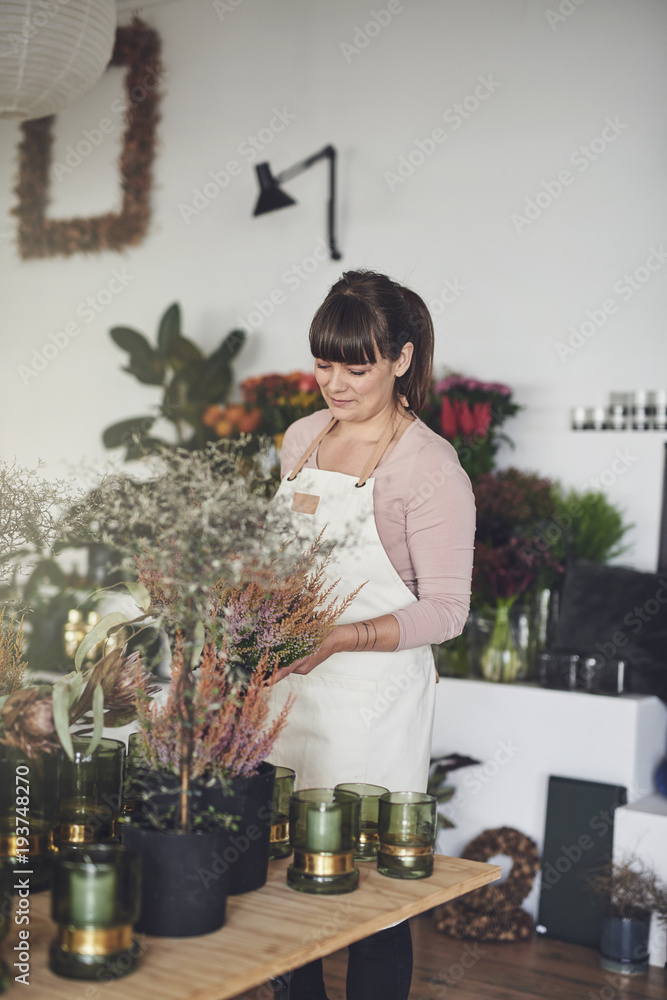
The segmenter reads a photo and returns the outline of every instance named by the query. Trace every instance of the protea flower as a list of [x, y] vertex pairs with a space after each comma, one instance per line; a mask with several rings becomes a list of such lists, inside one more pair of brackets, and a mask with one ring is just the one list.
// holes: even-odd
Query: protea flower
[[139, 687], [151, 694], [158, 690], [158, 686], [150, 686], [150, 675], [141, 665], [139, 653], [135, 651], [126, 657], [124, 647], [113, 650], [94, 665], [89, 672], [87, 683], [79, 700], [70, 714], [70, 722], [79, 719], [91, 710], [94, 689], [101, 684], [104, 697], [104, 725], [112, 727], [124, 725], [134, 720], [136, 716], [136, 694]]
[[35, 757], [42, 753], [50, 753], [60, 748], [54, 725], [51, 689], [39, 686], [17, 690], [8, 697], [0, 713], [0, 743], [18, 748], [29, 757]]

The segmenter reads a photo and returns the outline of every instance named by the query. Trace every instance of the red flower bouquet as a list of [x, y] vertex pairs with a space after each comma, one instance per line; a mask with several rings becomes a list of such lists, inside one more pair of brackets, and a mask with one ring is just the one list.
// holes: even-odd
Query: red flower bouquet
[[421, 415], [427, 425], [450, 441], [457, 450], [462, 465], [472, 480], [491, 471], [500, 440], [511, 441], [500, 429], [507, 418], [517, 413], [521, 406], [511, 400], [512, 392], [511, 388], [501, 383], [485, 382], [455, 374], [451, 374], [434, 383]]

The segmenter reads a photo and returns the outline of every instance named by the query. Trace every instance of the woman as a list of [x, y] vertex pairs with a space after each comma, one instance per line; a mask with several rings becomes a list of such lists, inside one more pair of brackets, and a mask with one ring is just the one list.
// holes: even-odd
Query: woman
[[[340, 782], [368, 782], [396, 790], [425, 791], [428, 777], [436, 677], [430, 645], [458, 636], [468, 615], [475, 521], [472, 488], [452, 446], [417, 418], [431, 381], [434, 337], [431, 318], [421, 297], [385, 276], [367, 271], [349, 271], [333, 286], [310, 326], [310, 347], [315, 360], [315, 375], [328, 408], [296, 422], [286, 431], [282, 451], [282, 482], [275, 500], [289, 510], [294, 528], [305, 541], [323, 530], [325, 539], [336, 544], [326, 573], [342, 597], [363, 586], [323, 646], [314, 654], [280, 669], [273, 695], [277, 711], [291, 692], [298, 695], [287, 726], [277, 743], [271, 761], [295, 769], [299, 787], [330, 787]], [[406, 1000], [410, 986], [412, 959], [409, 925], [405, 922], [350, 947], [347, 1000]], [[293, 973], [290, 1000], [327, 1000], [319, 961]]]

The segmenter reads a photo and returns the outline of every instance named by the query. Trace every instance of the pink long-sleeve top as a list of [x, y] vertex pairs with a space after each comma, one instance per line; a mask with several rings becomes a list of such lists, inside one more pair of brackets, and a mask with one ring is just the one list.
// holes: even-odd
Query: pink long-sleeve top
[[[374, 514], [379, 537], [392, 564], [405, 584], [418, 599], [416, 603], [392, 613], [398, 622], [400, 634], [397, 650], [442, 642], [461, 634], [469, 610], [475, 525], [475, 503], [469, 479], [461, 467], [454, 447], [418, 419], [406, 430], [392, 451], [381, 460], [374, 472]], [[329, 410], [325, 409], [295, 422], [285, 433], [281, 456], [281, 470], [283, 477], [293, 469], [308, 446], [331, 418]], [[304, 467], [317, 467], [317, 448]]]

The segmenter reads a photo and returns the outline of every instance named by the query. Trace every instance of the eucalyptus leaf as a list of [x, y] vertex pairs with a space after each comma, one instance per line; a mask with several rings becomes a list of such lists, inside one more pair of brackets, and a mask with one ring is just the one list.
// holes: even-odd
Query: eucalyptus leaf
[[2, 709], [5, 703], [9, 697], [10, 696], [8, 693], [7, 695], [1, 696], [0, 699], [0, 710]]
[[146, 587], [142, 583], [134, 581], [125, 581], [124, 585], [139, 607], [145, 612], [149, 611], [151, 600], [150, 595]]
[[86, 655], [92, 649], [101, 641], [107, 638], [111, 629], [126, 624], [128, 621], [127, 615], [120, 612], [112, 612], [103, 618], [88, 632], [79, 645], [76, 651], [74, 662], [76, 670], [80, 670]]
[[74, 758], [74, 751], [70, 732], [69, 711], [69, 692], [67, 686], [64, 682], [59, 682], [54, 685], [52, 695], [52, 701], [54, 726], [56, 733], [65, 752], [72, 762]]
[[94, 691], [92, 704], [93, 724], [91, 739], [85, 751], [85, 756], [90, 756], [98, 746], [102, 738], [104, 723], [104, 698], [102, 684], [97, 684]]

